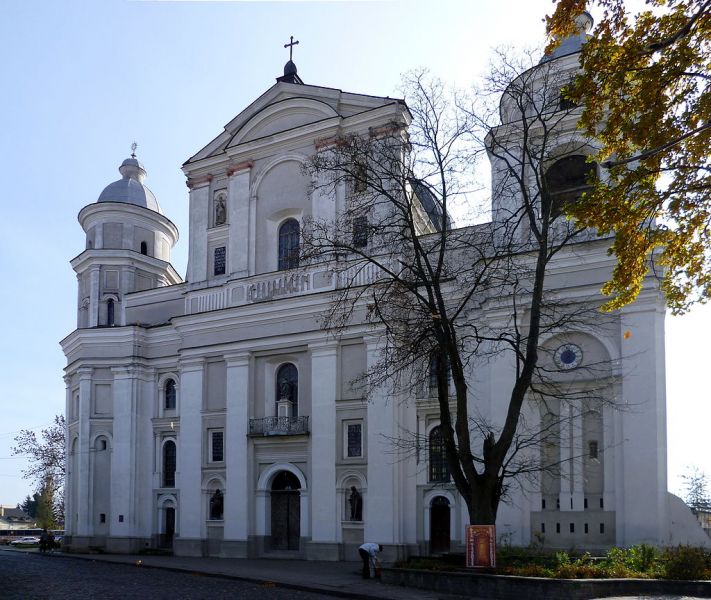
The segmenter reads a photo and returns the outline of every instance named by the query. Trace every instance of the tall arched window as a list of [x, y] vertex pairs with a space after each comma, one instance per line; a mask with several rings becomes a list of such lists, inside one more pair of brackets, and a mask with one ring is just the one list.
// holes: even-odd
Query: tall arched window
[[429, 386], [431, 394], [437, 394], [437, 377], [440, 364], [443, 363], [446, 370], [447, 383], [449, 386], [449, 380], [451, 371], [449, 363], [444, 355], [438, 352], [433, 352], [430, 354], [429, 369]]
[[140, 245], [140, 253], [143, 255], [147, 255], [148, 253], [147, 243], [144, 241], [142, 241]]
[[176, 455], [176, 445], [171, 439], [163, 444], [163, 487], [175, 487]]
[[557, 161], [545, 172], [545, 184], [548, 195], [552, 204], [551, 215], [554, 219], [561, 214], [566, 205], [572, 204], [579, 199], [582, 193], [591, 189], [590, 179], [597, 174], [597, 165], [593, 162], [587, 162], [586, 156], [580, 155], [574, 155], [565, 157]]
[[299, 263], [300, 237], [300, 226], [298, 221], [294, 219], [288, 219], [279, 227], [278, 238], [278, 270], [285, 270], [298, 267]]
[[[277, 415], [286, 416], [298, 416], [298, 371], [295, 365], [291, 363], [286, 363], [279, 368], [276, 375], [276, 391]], [[288, 408], [288, 415], [284, 415], [279, 411], [282, 406]]]
[[165, 383], [164, 393], [165, 397], [164, 408], [168, 410], [174, 410], [176, 407], [176, 387], [174, 379], [168, 379]]
[[107, 299], [107, 326], [115, 326], [115, 307], [113, 299]]
[[436, 426], [431, 431], [429, 437], [429, 482], [448, 482], [450, 478], [449, 468], [447, 461], [442, 430], [441, 426]]

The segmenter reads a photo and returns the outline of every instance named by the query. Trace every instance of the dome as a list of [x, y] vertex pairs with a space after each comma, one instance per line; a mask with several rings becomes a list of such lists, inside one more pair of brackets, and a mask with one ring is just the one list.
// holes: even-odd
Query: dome
[[146, 208], [162, 214], [160, 207], [153, 193], [143, 183], [146, 176], [146, 172], [142, 164], [133, 155], [122, 162], [119, 168], [122, 178], [108, 185], [99, 196], [97, 202], [117, 202], [130, 204]]
[[586, 42], [593, 25], [593, 17], [587, 12], [583, 12], [575, 18], [575, 26], [576, 32], [562, 39], [557, 47], [551, 53], [546, 55], [541, 59], [541, 63], [575, 53], [580, 52], [583, 46]]

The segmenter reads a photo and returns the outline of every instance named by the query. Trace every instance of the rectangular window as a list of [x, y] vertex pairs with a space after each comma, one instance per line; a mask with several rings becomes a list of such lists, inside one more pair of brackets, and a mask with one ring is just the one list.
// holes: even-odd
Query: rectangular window
[[545, 523], [541, 523], [541, 533], [545, 533]]
[[599, 454], [598, 449], [598, 444], [597, 440], [591, 440], [588, 442], [589, 450], [589, 458], [592, 459], [598, 459]]
[[220, 462], [224, 461], [224, 431], [220, 430], [210, 431], [210, 462]]
[[570, 533], [574, 533], [575, 531], [575, 527], [574, 523], [570, 523], [569, 526]]
[[223, 246], [215, 248], [214, 253], [214, 276], [224, 275], [226, 271], [226, 247]]
[[345, 452], [345, 458], [359, 458], [363, 456], [362, 439], [362, 422], [351, 422], [344, 422]]
[[556, 533], [560, 534], [560, 523], [556, 523]]
[[585, 523], [584, 526], [584, 533], [587, 534], [589, 533], [589, 528], [588, 523]]
[[100, 513], [100, 523], [105, 523], [106, 521], [106, 514], [104, 513]]
[[605, 532], [605, 527], [604, 523], [600, 523], [600, 529], [599, 527], [600, 534], [604, 534]]
[[353, 231], [352, 244], [354, 248], [359, 248], [367, 246], [368, 242], [368, 219], [364, 216], [359, 216], [354, 218], [353, 223]]

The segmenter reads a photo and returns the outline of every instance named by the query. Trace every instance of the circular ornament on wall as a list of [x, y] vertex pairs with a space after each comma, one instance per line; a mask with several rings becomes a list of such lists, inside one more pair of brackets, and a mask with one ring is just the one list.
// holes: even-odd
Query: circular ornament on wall
[[557, 348], [554, 354], [554, 360], [559, 369], [564, 370], [570, 370], [578, 367], [581, 363], [583, 355], [582, 350], [580, 347], [574, 344], [564, 344]]

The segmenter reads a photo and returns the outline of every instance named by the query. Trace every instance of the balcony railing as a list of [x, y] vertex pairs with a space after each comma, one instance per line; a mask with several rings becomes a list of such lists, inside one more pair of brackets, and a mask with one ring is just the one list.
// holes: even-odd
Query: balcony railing
[[249, 420], [249, 435], [258, 436], [280, 436], [303, 435], [309, 432], [308, 424], [309, 420], [309, 416], [285, 417], [277, 417], [276, 416]]

